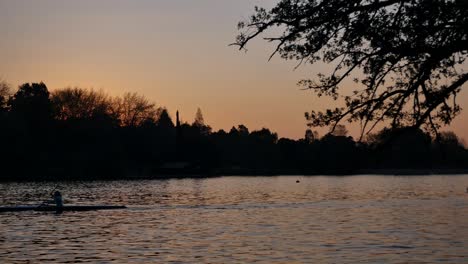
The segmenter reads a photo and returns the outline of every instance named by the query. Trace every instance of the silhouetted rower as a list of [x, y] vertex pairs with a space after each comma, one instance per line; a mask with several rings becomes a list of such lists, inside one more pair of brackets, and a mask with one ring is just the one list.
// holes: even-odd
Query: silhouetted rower
[[63, 207], [63, 199], [61, 193], [59, 191], [55, 191], [53, 195], [53, 200], [56, 206], [59, 207]]

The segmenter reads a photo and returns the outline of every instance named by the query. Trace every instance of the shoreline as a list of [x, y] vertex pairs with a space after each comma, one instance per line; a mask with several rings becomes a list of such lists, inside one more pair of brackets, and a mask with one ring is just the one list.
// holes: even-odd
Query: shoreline
[[322, 171], [318, 171], [306, 173], [297, 171], [275, 171], [243, 170], [229, 171], [225, 170], [216, 172], [196, 173], [187, 172], [181, 173], [151, 174], [144, 174], [136, 175], [129, 174], [125, 176], [107, 177], [91, 175], [85, 176], [67, 176], [61, 177], [58, 175], [43, 177], [31, 178], [22, 176], [12, 177], [7, 177], [0, 179], [0, 183], [17, 182], [55, 182], [59, 181], [64, 182], [89, 181], [126, 181], [149, 180], [189, 179], [202, 179], [224, 177], [267, 177], [290, 176], [315, 177], [319, 176], [332, 177], [363, 176], [361, 175], [388, 176], [441, 176], [445, 175], [449, 176], [464, 175], [468, 175], [468, 169], [361, 169], [357, 170], [344, 170]]

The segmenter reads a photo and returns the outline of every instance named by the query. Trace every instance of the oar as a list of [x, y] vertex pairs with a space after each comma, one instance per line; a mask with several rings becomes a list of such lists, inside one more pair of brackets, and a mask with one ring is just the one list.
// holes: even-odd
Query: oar
[[52, 195], [55, 190], [57, 190], [58, 185], [59, 187], [59, 182], [57, 182], [54, 188], [49, 194]]

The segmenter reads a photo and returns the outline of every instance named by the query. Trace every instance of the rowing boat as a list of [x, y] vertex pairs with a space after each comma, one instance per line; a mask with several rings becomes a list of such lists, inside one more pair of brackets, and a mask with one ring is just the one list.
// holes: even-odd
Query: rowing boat
[[30, 211], [60, 211], [58, 212], [65, 211], [86, 211], [103, 210], [107, 210], [124, 209], [128, 207], [124, 206], [119, 206], [99, 205], [89, 206], [73, 205], [69, 205], [61, 207], [47, 205], [47, 206], [28, 205], [24, 205], [22, 206], [21, 206], [0, 207], [0, 212], [7, 212]]

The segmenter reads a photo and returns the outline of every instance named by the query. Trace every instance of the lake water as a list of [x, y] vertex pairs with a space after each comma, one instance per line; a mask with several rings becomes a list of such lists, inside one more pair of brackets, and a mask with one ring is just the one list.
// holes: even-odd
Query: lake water
[[279, 177], [228, 177], [201, 179], [58, 183], [16, 183], [0, 184], [0, 205], [31, 204], [47, 198], [46, 194], [57, 187], [61, 190], [66, 204], [118, 204], [129, 206], [126, 210], [79, 212], [26, 212], [0, 213], [0, 263], [64, 263], [68, 262], [141, 263], [332, 263], [468, 263], [468, 175], [460, 176], [414, 176], [406, 177], [384, 176], [320, 177], [283, 176]]

